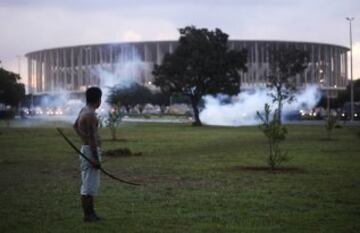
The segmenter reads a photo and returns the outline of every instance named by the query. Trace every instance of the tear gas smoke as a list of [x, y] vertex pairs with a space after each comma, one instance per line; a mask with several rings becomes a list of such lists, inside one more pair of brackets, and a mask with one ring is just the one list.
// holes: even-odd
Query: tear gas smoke
[[59, 89], [55, 91], [62, 94], [50, 95], [43, 95], [39, 100], [38, 106], [31, 108], [29, 114], [36, 115], [37, 121], [34, 121], [34, 125], [36, 122], [42, 121], [47, 122], [61, 121], [66, 122], [72, 122], [75, 120], [76, 114], [79, 110], [84, 104], [82, 100], [78, 99], [74, 99], [69, 91]]
[[[200, 112], [200, 119], [205, 123], [211, 125], [237, 126], [246, 125], [254, 125], [260, 122], [256, 114], [257, 110], [261, 112], [264, 108], [264, 104], [269, 103], [273, 111], [277, 107], [272, 103], [272, 99], [269, 95], [270, 91], [268, 88], [259, 88], [253, 90], [243, 91], [236, 96], [231, 98], [225, 95], [219, 95], [215, 97], [209, 96], [204, 97], [205, 105], [204, 109]], [[314, 108], [321, 98], [321, 93], [318, 86], [310, 85], [294, 94], [296, 99], [290, 104], [284, 101], [283, 106], [283, 117], [295, 111], [299, 111], [301, 109], [310, 109]]]
[[[143, 75], [148, 67], [145, 62], [142, 61], [138, 51], [137, 51], [136, 47], [128, 45], [121, 45], [120, 49], [120, 53], [115, 55], [116, 64], [100, 64], [95, 66], [96, 68], [92, 71], [92, 75], [97, 77], [100, 79], [100, 83], [99, 87], [101, 88], [103, 93], [101, 105], [97, 112], [105, 118], [110, 108], [106, 101], [109, 95], [111, 88], [115, 87], [121, 87], [126, 88], [137, 82], [138, 83], [142, 82]], [[38, 125], [39, 120], [45, 122], [64, 122], [73, 123], [76, 118], [79, 111], [85, 104], [84, 101], [71, 95], [70, 91], [62, 90], [56, 90], [56, 93], [62, 93], [56, 95], [42, 96], [38, 107], [33, 108], [34, 114], [36, 114], [36, 120], [32, 121], [34, 125]]]
[[144, 73], [147, 67], [146, 63], [142, 60], [136, 47], [129, 45], [121, 45], [120, 50], [121, 51], [117, 58], [117, 61], [114, 65], [114, 67], [110, 67], [98, 66], [96, 70], [96, 74], [100, 79], [100, 87], [103, 93], [102, 102], [100, 109], [100, 114], [107, 113], [110, 109], [110, 107], [106, 101], [108, 98], [112, 87], [124, 88], [128, 88], [135, 83], [141, 83]]

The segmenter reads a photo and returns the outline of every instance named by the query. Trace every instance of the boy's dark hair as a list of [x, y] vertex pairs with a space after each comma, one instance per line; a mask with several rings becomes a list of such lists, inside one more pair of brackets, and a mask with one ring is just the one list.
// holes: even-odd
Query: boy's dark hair
[[87, 104], [91, 104], [95, 103], [99, 100], [101, 99], [102, 93], [101, 89], [97, 87], [91, 87], [86, 90], [86, 102]]

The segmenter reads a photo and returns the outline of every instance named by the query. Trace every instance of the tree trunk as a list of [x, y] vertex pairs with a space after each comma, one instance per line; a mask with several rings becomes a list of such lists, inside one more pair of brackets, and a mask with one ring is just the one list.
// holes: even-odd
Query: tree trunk
[[195, 97], [191, 97], [192, 107], [193, 108], [195, 121], [191, 124], [194, 126], [202, 126], [202, 123], [199, 117], [198, 101], [197, 100]]
[[278, 87], [277, 88], [277, 92], [278, 102], [277, 117], [278, 119], [277, 120], [279, 125], [283, 124], [282, 123], [281, 114], [282, 116], [282, 99], [283, 101], [282, 96], [282, 86]]
[[117, 140], [116, 133], [116, 127], [111, 127], [110, 129], [111, 131], [112, 141], [116, 141]]
[[143, 104], [139, 104], [138, 107], [140, 114], [143, 114], [143, 112], [145, 105]]
[[126, 112], [129, 114], [131, 109], [131, 106], [127, 105], [125, 105]]
[[282, 99], [280, 98], [278, 102], [278, 117], [277, 115], [278, 119], [277, 119], [280, 126], [282, 123], [282, 118], [281, 120], [282, 112]]
[[160, 108], [161, 114], [164, 114], [166, 110], [166, 105], [160, 105]]

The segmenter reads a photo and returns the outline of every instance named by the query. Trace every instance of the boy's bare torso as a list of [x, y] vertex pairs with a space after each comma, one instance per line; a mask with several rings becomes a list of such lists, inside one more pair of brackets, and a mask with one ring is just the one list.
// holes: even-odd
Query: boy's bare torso
[[84, 145], [89, 145], [92, 147], [101, 147], [101, 143], [97, 128], [98, 128], [98, 121], [96, 116], [95, 109], [92, 108], [88, 106], [86, 106], [81, 110], [77, 119], [74, 125], [74, 128], [77, 133], [80, 137]]

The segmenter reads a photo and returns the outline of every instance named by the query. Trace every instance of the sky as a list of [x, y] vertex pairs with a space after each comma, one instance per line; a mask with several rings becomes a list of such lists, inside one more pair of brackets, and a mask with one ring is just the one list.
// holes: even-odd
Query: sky
[[350, 47], [349, 38], [349, 23], [344, 17], [356, 17], [352, 23], [353, 35], [353, 55], [354, 79], [360, 78], [360, 0], [355, 0], [0, 0], [0, 66], [11, 71], [18, 73], [20, 60], [20, 72], [25, 84], [27, 79], [27, 72], [25, 54], [29, 52], [48, 48], [97, 43], [164, 40], [177, 40], [179, 36], [178, 29], [190, 25], [212, 29], [219, 28], [233, 39], [285, 40], [292, 41], [305, 41], [335, 44]]

